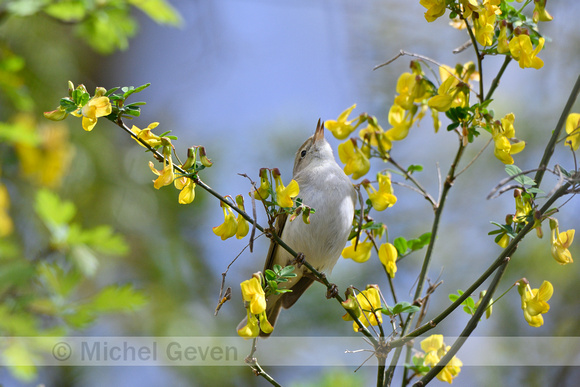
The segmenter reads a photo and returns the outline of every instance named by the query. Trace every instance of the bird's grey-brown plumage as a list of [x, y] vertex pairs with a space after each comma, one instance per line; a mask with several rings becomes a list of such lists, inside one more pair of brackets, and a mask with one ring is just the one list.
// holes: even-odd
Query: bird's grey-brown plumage
[[[293, 171], [293, 179], [297, 181], [300, 191], [298, 196], [305, 205], [315, 209], [315, 213], [310, 216], [310, 224], [304, 223], [300, 217], [292, 221], [285, 215], [280, 215], [276, 221], [276, 231], [283, 241], [295, 251], [304, 254], [305, 260], [319, 271], [329, 274], [336, 263], [347, 241], [353, 221], [356, 192], [350, 180], [336, 162], [331, 148], [324, 136], [324, 126], [319, 122], [314, 135], [307, 139], [297, 151]], [[290, 308], [313, 282], [313, 277], [303, 275], [308, 269], [303, 266], [294, 270], [297, 276], [279, 286], [292, 290], [292, 292], [269, 296], [267, 300], [266, 314], [270, 323], [274, 325], [281, 308]], [[290, 264], [294, 258], [275, 242], [271, 242], [264, 268], [269, 270], [276, 264], [283, 266]], [[246, 324], [245, 320], [240, 323], [239, 328]]]

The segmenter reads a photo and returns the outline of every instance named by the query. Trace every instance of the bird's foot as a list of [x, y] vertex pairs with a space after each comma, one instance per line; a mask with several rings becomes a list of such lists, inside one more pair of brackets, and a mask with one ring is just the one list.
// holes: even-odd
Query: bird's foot
[[330, 283], [327, 289], [326, 298], [328, 299], [335, 298], [338, 294], [339, 292], [338, 287], [336, 284]]
[[304, 254], [299, 252], [294, 260], [295, 264], [296, 262], [296, 267], [299, 268], [304, 264], [305, 260], [305, 256]]

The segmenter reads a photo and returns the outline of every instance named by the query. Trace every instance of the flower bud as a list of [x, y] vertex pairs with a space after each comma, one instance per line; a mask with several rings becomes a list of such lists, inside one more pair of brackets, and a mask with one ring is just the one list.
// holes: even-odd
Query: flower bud
[[304, 224], [310, 224], [310, 218], [311, 210], [313, 210], [309, 207], [305, 207], [305, 208], [302, 214]]
[[549, 221], [550, 229], [553, 230], [558, 228], [558, 221], [554, 218], [549, 218]]
[[68, 91], [69, 97], [72, 97], [72, 93], [75, 88], [73, 83], [69, 80], [68, 83]]
[[68, 114], [65, 109], [61, 106], [58, 107], [58, 108], [52, 111], [46, 112], [43, 113], [44, 117], [53, 121], [60, 121], [65, 119], [68, 115]]
[[193, 167], [196, 161], [196, 148], [194, 147], [189, 147], [187, 151], [187, 157], [188, 157], [186, 161], [182, 166], [183, 169], [188, 170]]
[[199, 147], [200, 160], [202, 164], [206, 167], [211, 167], [213, 164], [209, 158], [207, 156], [205, 148], [202, 146]]
[[236, 205], [243, 211], [245, 211], [244, 204], [244, 200], [242, 195], [240, 194], [235, 197]]
[[513, 220], [514, 214], [507, 214], [505, 220], [505, 221], [507, 225], [511, 225], [513, 222]]
[[101, 87], [97, 87], [95, 90], [95, 97], [100, 97], [105, 95], [107, 91], [105, 88]]
[[[343, 302], [342, 301], [342, 306], [346, 309], [344, 310], [349, 310], [353, 311], [356, 317], [359, 318], [362, 316], [362, 312], [360, 307], [357, 301], [355, 296], [352, 294], [350, 294], [347, 299]], [[352, 320], [352, 317], [348, 313], [343, 316], [343, 320], [348, 321]]]

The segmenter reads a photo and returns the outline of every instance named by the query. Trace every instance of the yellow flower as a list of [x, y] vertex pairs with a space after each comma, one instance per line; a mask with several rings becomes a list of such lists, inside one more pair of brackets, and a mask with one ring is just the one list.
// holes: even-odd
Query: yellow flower
[[132, 133], [134, 134], [136, 138], [134, 138], [140, 146], [146, 147], [141, 142], [137, 140], [137, 138], [142, 140], [150, 146], [154, 148], [162, 145], [162, 138], [152, 133], [152, 130], [160, 124], [158, 122], [154, 122], [149, 124], [147, 128], [143, 129], [138, 128], [137, 126], [133, 125], [131, 129]]
[[344, 171], [346, 175], [353, 174], [352, 178], [355, 180], [365, 175], [370, 170], [370, 163], [367, 157], [356, 144], [356, 140], [350, 139], [338, 146], [339, 159], [345, 164]]
[[262, 287], [259, 274], [254, 274], [251, 279], [244, 281], [240, 284], [242, 293], [243, 300], [245, 301], [247, 312], [247, 325], [238, 330], [238, 335], [245, 338], [249, 338], [258, 337], [260, 330], [266, 333], [270, 333], [273, 331], [273, 327], [267, 319], [266, 312], [266, 304], [265, 293]]
[[68, 115], [68, 113], [66, 113], [66, 109], [61, 106], [58, 107], [58, 108], [52, 111], [45, 112], [43, 113], [44, 117], [53, 121], [60, 121], [65, 119]]
[[[242, 239], [243, 238], [247, 235], [249, 231], [249, 227], [248, 223], [244, 217], [239, 214], [238, 214], [236, 218], [237, 224], [236, 238], [238, 239]], [[245, 212], [243, 196], [241, 195], [237, 195], [236, 198], [236, 203], [239, 209], [240, 209]]]
[[496, 15], [492, 10], [484, 9], [479, 13], [477, 18], [473, 18], [473, 24], [474, 34], [478, 42], [483, 46], [490, 46], [493, 42], [493, 38], [495, 30], [494, 26]]
[[268, 198], [270, 194], [270, 184], [268, 178], [268, 170], [265, 168], [261, 168], [260, 171], [260, 185], [258, 189], [257, 189], [252, 193], [254, 198], [257, 200], [264, 200]]
[[540, 69], [543, 65], [543, 61], [539, 58], [537, 56], [544, 46], [545, 40], [543, 37], [539, 38], [538, 44], [534, 50], [529, 36], [525, 34], [521, 34], [514, 37], [509, 43], [509, 49], [514, 59], [517, 60], [521, 68], [530, 68]]
[[505, 232], [504, 231], [500, 239], [496, 242], [500, 247], [505, 248], [508, 246], [511, 239], [509, 235]]
[[171, 155], [170, 154], [164, 158], [164, 166], [162, 170], [157, 170], [154, 165], [152, 161], [149, 161], [149, 166], [152, 172], [159, 177], [154, 181], [154, 187], [159, 190], [161, 187], [169, 185], [173, 182], [175, 177]]
[[244, 281], [240, 284], [242, 293], [243, 300], [247, 302], [249, 306], [248, 309], [251, 314], [260, 314], [265, 311], [266, 307], [265, 293], [257, 276], [253, 276], [251, 279]]
[[82, 122], [82, 126], [85, 131], [91, 131], [97, 123], [97, 118], [109, 115], [112, 111], [112, 107], [109, 98], [105, 96], [101, 96], [97, 97], [91, 98], [86, 105], [82, 107], [81, 112], [83, 117]]
[[293, 180], [286, 186], [282, 183], [280, 171], [276, 168], [273, 169], [273, 175], [275, 182], [276, 199], [277, 203], [280, 207], [287, 208], [293, 207], [294, 203], [292, 199], [299, 194], [299, 186], [297, 182]]
[[397, 81], [396, 92], [400, 94], [394, 98], [394, 103], [406, 110], [412, 109], [414, 102], [419, 102], [425, 98], [428, 91], [427, 84], [424, 80], [420, 72], [408, 73], [410, 72], [406, 72], [401, 74]]
[[568, 264], [573, 262], [572, 256], [568, 248], [571, 246], [575, 234], [575, 230], [571, 229], [560, 233], [557, 221], [550, 220], [550, 225], [552, 229], [552, 234], [551, 243], [552, 241], [551, 251], [552, 255], [557, 262], [562, 265]]
[[459, 82], [454, 76], [448, 76], [442, 83], [438, 89], [438, 94], [431, 98], [428, 102], [428, 106], [437, 110], [437, 111], [444, 112], [450, 109], [458, 91], [456, 88]]
[[429, 22], [432, 22], [441, 16], [445, 13], [446, 7], [445, 9], [446, 1], [444, 0], [420, 0], [420, 4], [427, 9], [424, 15], [426, 20]]
[[513, 221], [517, 223], [527, 223], [527, 217], [532, 213], [532, 207], [530, 197], [526, 194], [522, 194], [520, 190], [516, 189], [514, 192], [514, 196], [516, 204], [516, 209], [515, 213], [513, 217]]
[[492, 137], [494, 141], [494, 153], [497, 158], [505, 164], [513, 164], [514, 162], [512, 155], [521, 152], [525, 147], [525, 142], [517, 140], [510, 141], [510, 139], [515, 137], [515, 130], [513, 125], [515, 118], [512, 112], [501, 119], [501, 123], [494, 124], [492, 130]]
[[394, 245], [389, 243], [385, 243], [380, 246], [378, 254], [379, 258], [381, 262], [385, 267], [390, 277], [393, 279], [397, 270], [396, 261], [398, 256], [398, 252]]
[[497, 40], [498, 44], [497, 48], [497, 52], [501, 54], [509, 53], [509, 43], [507, 37], [507, 22], [503, 19], [500, 25], [500, 30], [499, 35]]
[[[450, 346], [446, 346], [443, 340], [443, 335], [435, 334], [421, 341], [421, 347], [425, 354], [423, 364], [426, 366], [432, 367], [439, 363], [440, 359], [449, 351]], [[451, 384], [454, 378], [460, 373], [463, 364], [455, 355], [446, 366], [438, 373], [437, 377], [439, 380], [447, 382]]]
[[547, 0], [535, 0], [535, 5], [533, 13], [533, 20], [536, 24], [539, 20], [545, 22], [553, 20], [553, 18], [548, 12], [545, 8]]
[[238, 227], [237, 222], [230, 207], [222, 202], [220, 202], [224, 215], [224, 223], [218, 226], [212, 228], [213, 232], [218, 236], [220, 236], [223, 241], [237, 234]]
[[378, 174], [377, 176], [379, 185], [379, 189], [377, 192], [372, 186], [368, 180], [363, 181], [363, 186], [367, 192], [372, 204], [373, 208], [378, 211], [382, 211], [389, 207], [393, 206], [396, 203], [397, 199], [392, 190], [390, 175], [388, 174]]
[[[359, 306], [362, 312], [359, 319], [366, 328], [369, 324], [374, 326], [382, 324], [381, 303], [379, 291], [377, 285], [367, 285], [367, 289], [357, 294], [356, 299]], [[359, 332], [359, 325], [354, 321], [353, 326], [354, 332]], [[352, 317], [347, 313], [342, 318], [346, 321], [351, 321]]]
[[352, 106], [348, 108], [340, 114], [337, 120], [329, 120], [325, 122], [325, 127], [338, 139], [342, 140], [346, 138], [355, 130], [358, 125], [351, 125], [359, 118], [348, 121], [348, 117], [352, 111], [356, 106], [354, 103]]
[[195, 198], [195, 190], [196, 185], [193, 180], [185, 176], [183, 176], [174, 180], [174, 184], [177, 189], [181, 191], [179, 195], [178, 200], [179, 204], [188, 204], [192, 202]]
[[[460, 372], [463, 364], [455, 355], [437, 376], [439, 380], [452, 384], [453, 378], [457, 376]], [[446, 353], [450, 349], [450, 345], [446, 349]]]
[[566, 124], [566, 131], [568, 135], [566, 139], [566, 145], [571, 147], [575, 152], [580, 146], [580, 113], [572, 113], [567, 117]]
[[16, 117], [14, 123], [22, 133], [26, 133], [22, 140], [15, 143], [15, 147], [16, 153], [20, 162], [20, 170], [25, 176], [35, 183], [50, 188], [55, 188], [60, 186], [69, 169], [74, 153], [74, 149], [69, 140], [69, 130], [67, 126], [61, 123], [52, 122], [39, 125], [33, 117], [29, 115], [21, 114]]
[[247, 324], [243, 327], [237, 331], [238, 335], [246, 339], [253, 338], [257, 337], [259, 335], [260, 327], [259, 329], [258, 319], [248, 311]]
[[413, 119], [415, 107], [413, 110], [406, 110], [400, 106], [395, 104], [389, 109], [388, 120], [389, 124], [394, 127], [385, 132], [388, 138], [393, 141], [398, 141], [402, 140], [407, 137], [409, 130], [414, 122]]
[[376, 147], [385, 152], [392, 148], [392, 142], [385, 133], [384, 129], [380, 125], [371, 123], [369, 121], [369, 125], [365, 128], [359, 131], [359, 136], [363, 141], [367, 141], [372, 147]]
[[443, 341], [443, 335], [438, 334], [434, 334], [425, 339], [420, 342], [421, 348], [425, 353], [425, 356], [423, 364], [426, 366], [432, 366], [437, 364], [440, 361], [439, 350], [446, 347]]
[[553, 285], [548, 281], [543, 281], [543, 282], [539, 289], [531, 289], [529, 282], [525, 279], [519, 280], [518, 291], [521, 297], [521, 302], [525, 320], [526, 320], [531, 327], [540, 327], [544, 321], [542, 315], [543, 314], [549, 311], [550, 307], [547, 302], [551, 297], [553, 293]]
[[370, 258], [372, 251], [373, 243], [369, 241], [365, 240], [363, 243], [359, 241], [357, 245], [355, 251], [355, 242], [356, 238], [351, 240], [351, 245], [344, 248], [341, 254], [343, 258], [348, 259], [350, 258], [356, 262], [361, 263], [366, 262]]

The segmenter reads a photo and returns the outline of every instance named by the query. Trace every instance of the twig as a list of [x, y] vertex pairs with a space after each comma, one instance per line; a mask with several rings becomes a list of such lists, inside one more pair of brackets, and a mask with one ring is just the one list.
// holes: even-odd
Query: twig
[[491, 143], [492, 139], [491, 136], [490, 138], [487, 142], [483, 147], [467, 165], [460, 171], [456, 174], [456, 177], [460, 175], [468, 169], [481, 155], [489, 145]]
[[[493, 195], [504, 185], [520, 176], [525, 175], [532, 172], [536, 172], [539, 171], [539, 167], [535, 169], [531, 169], [529, 170], [523, 171], [512, 176], [507, 177], [501, 180], [491, 191], [486, 198], [487, 200], [498, 197], [502, 192], [496, 196]], [[544, 167], [541, 169], [545, 170], [546, 168]], [[550, 172], [554, 173], [555, 172], [550, 171]], [[535, 185], [538, 186], [538, 184]]]
[[[409, 56], [418, 58], [424, 61], [430, 62], [434, 64], [440, 68], [442, 68], [446, 71], [452, 76], [456, 78], [459, 82], [464, 83], [462, 79], [460, 78], [453, 72], [448, 69], [442, 64], [428, 57], [419, 54], [408, 52], [401, 49], [396, 56], [384, 63], [377, 65], [373, 68], [373, 71], [390, 64], [396, 60], [400, 57], [405, 56]], [[466, 84], [473, 93], [478, 94], [469, 84]]]

